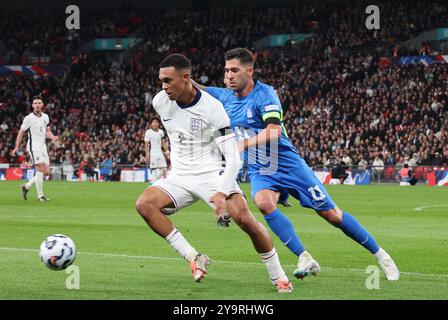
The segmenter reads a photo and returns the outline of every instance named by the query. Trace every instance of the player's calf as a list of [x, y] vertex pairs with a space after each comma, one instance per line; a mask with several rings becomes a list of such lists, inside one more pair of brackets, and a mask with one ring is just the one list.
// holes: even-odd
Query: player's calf
[[165, 215], [161, 210], [165, 208], [173, 207], [174, 205], [172, 201], [163, 191], [158, 188], [154, 187], [149, 187], [140, 195], [136, 202], [136, 210], [149, 226], [159, 235], [163, 237], [167, 237], [173, 229], [173, 226], [171, 222]]

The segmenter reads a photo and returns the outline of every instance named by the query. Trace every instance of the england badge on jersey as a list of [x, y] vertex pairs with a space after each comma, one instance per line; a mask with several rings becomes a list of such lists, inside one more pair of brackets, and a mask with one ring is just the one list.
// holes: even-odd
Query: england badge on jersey
[[191, 120], [190, 127], [193, 133], [197, 133], [201, 131], [201, 120], [196, 118], [191, 118]]

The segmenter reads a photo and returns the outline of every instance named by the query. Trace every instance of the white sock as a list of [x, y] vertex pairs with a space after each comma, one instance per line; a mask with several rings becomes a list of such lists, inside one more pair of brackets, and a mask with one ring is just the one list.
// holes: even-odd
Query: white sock
[[194, 249], [177, 229], [173, 229], [173, 231], [165, 238], [172, 247], [188, 262], [190, 262], [195, 259], [195, 258], [198, 254], [198, 253], [195, 248]]
[[36, 181], [36, 175], [34, 175], [34, 177], [28, 181], [25, 185], [25, 187], [28, 191], [31, 188]]
[[288, 279], [280, 263], [278, 254], [277, 253], [275, 248], [272, 249], [272, 250], [266, 253], [260, 253], [260, 256], [266, 267], [270, 278], [274, 285], [276, 280], [281, 279], [288, 280]]
[[36, 183], [37, 194], [38, 198], [40, 198], [44, 196], [43, 187], [43, 172], [37, 172], [36, 175], [36, 179], [35, 183]]
[[388, 258], [390, 257], [388, 253], [384, 250], [381, 248], [373, 255], [375, 256], [377, 260], [384, 260], [382, 259]]

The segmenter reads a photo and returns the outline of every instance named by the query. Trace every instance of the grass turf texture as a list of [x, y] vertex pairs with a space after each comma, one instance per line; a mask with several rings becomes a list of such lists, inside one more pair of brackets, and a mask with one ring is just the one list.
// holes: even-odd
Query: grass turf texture
[[[308, 251], [318, 260], [323, 270], [317, 277], [308, 277], [301, 281], [292, 276], [297, 259], [271, 232], [282, 263], [295, 288], [292, 294], [278, 294], [268, 279], [267, 273], [247, 236], [233, 222], [230, 228], [218, 227], [212, 211], [205, 203], [198, 202], [170, 217], [176, 226], [199, 251], [208, 254], [212, 260], [207, 277], [200, 283], [193, 282], [189, 267], [168, 244], [149, 229], [134, 208], [135, 200], [147, 185], [124, 183], [80, 183], [46, 182], [44, 186], [50, 202], [41, 203], [36, 200], [35, 187], [29, 192], [29, 201], [23, 201], [19, 181], [1, 181], [0, 188], [0, 299], [248, 299], [448, 299], [448, 188], [381, 186], [329, 186], [328, 191], [339, 206], [354, 215], [376, 238], [379, 244], [391, 254], [402, 273], [399, 282], [388, 282], [381, 271], [379, 290], [366, 290], [367, 265], [377, 265], [370, 253], [319, 217], [311, 210], [300, 207], [292, 198], [293, 208], [280, 208], [291, 219]], [[38, 247], [45, 237], [55, 233], [64, 233], [74, 239], [78, 252], [75, 263], [80, 269], [80, 290], [67, 290], [65, 284], [68, 273], [48, 270], [39, 260]], [[266, 225], [250, 199], [249, 204], [259, 221]], [[250, 185], [242, 185], [246, 195], [250, 194]]]

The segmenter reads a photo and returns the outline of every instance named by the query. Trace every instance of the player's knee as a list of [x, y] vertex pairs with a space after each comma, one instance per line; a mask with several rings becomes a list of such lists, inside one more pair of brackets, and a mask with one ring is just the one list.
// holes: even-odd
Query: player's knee
[[270, 199], [257, 199], [259, 200], [255, 200], [256, 205], [259, 210], [265, 215], [270, 213], [274, 211], [276, 208], [276, 203], [275, 203]]
[[142, 217], [149, 218], [156, 212], [157, 207], [153, 199], [149, 199], [145, 197], [140, 196], [137, 200], [135, 205], [137, 211]]
[[319, 212], [319, 215], [325, 219], [326, 221], [335, 226], [339, 226], [342, 221], [342, 212], [338, 212], [341, 210], [332, 209], [331, 210], [323, 211]]

